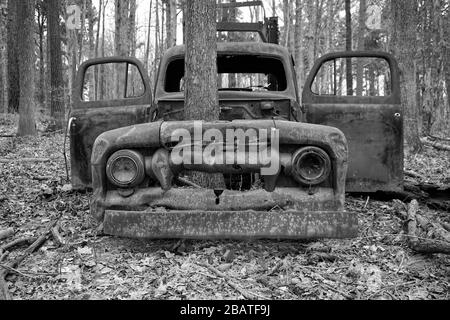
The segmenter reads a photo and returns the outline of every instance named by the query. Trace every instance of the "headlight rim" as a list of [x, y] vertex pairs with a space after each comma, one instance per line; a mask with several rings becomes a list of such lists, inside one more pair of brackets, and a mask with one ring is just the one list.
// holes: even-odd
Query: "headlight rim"
[[[291, 171], [293, 178], [299, 183], [303, 186], [317, 186], [322, 184], [328, 180], [331, 174], [332, 170], [332, 164], [331, 159], [327, 152], [319, 147], [313, 146], [305, 146], [295, 152], [292, 158]], [[312, 179], [307, 177], [304, 177], [299, 168], [300, 168], [299, 162], [306, 156], [311, 155], [311, 154], [315, 155], [321, 160], [323, 165], [322, 168], [323, 169], [321, 175], [317, 177]]]
[[[145, 164], [143, 155], [137, 151], [133, 150], [124, 149], [116, 152], [110, 156], [107, 162], [106, 169], [106, 174], [109, 181], [111, 183], [116, 187], [125, 189], [129, 188], [133, 188], [137, 186], [143, 182], [145, 178]], [[125, 183], [118, 180], [114, 175], [112, 171], [113, 166], [119, 159], [127, 158], [133, 162], [136, 168], [136, 172], [134, 178], [130, 181]]]

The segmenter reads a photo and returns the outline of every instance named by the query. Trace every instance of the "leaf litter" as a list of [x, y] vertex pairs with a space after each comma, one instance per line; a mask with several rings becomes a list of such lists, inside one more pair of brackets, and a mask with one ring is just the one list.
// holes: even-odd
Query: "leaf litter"
[[[25, 260], [18, 269], [22, 274], [12, 273], [7, 279], [13, 299], [128, 299], [132, 300], [151, 299], [342, 299], [449, 299], [450, 259], [443, 255], [422, 256], [408, 249], [403, 221], [395, 214], [395, 203], [374, 201], [366, 198], [347, 198], [347, 210], [357, 212], [360, 222], [360, 238], [347, 240], [325, 240], [312, 242], [290, 241], [177, 241], [166, 240], [150, 241], [124, 239], [98, 235], [97, 224], [89, 214], [89, 193], [81, 194], [73, 192], [66, 178], [63, 156], [63, 135], [56, 133], [45, 137], [0, 139], [0, 156], [10, 159], [19, 158], [51, 158], [47, 163], [0, 163], [0, 229], [15, 228], [15, 239], [38, 236], [47, 222], [62, 213], [60, 232], [67, 244], [61, 247], [51, 238], [39, 251]], [[407, 157], [407, 169], [413, 169], [431, 181], [442, 184], [450, 182], [448, 153], [427, 149], [423, 154]], [[438, 217], [440, 221], [450, 222], [447, 212], [427, 209], [429, 217]], [[11, 251], [8, 260], [21, 253], [22, 247]], [[11, 132], [10, 124], [1, 126], [2, 132]], [[203, 266], [211, 266], [217, 273]], [[3, 239], [0, 246], [9, 242]]]

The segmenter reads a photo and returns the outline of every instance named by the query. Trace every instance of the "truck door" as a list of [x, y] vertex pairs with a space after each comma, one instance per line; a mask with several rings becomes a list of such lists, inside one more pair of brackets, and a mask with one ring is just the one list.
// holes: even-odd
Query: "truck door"
[[306, 82], [303, 94], [303, 102], [306, 112], [306, 118], [309, 123], [338, 127], [346, 135], [349, 145], [349, 167], [346, 190], [352, 192], [403, 191], [403, 117], [401, 103], [398, 66], [394, 58], [386, 53], [352, 52], [328, 54], [317, 61]]
[[141, 63], [137, 59], [131, 58], [115, 57], [113, 58], [103, 58], [90, 60], [81, 65], [78, 73], [73, 100], [73, 106], [70, 113], [71, 120], [70, 135], [71, 139], [70, 144], [72, 185], [74, 189], [79, 190], [91, 187], [91, 170], [90, 163], [92, 148], [97, 137], [104, 132], [123, 127], [147, 122], [152, 100], [151, 90], [148, 77]]

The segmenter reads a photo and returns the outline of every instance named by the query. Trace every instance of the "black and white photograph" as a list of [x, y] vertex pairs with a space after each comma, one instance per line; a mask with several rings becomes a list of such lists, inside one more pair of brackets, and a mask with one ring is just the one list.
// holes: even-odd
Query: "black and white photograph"
[[308, 301], [448, 301], [450, 297], [450, 49], [450, 0], [0, 0], [0, 301], [135, 301], [165, 304], [167, 319], [277, 319], [285, 308], [276, 303], [304, 303]]

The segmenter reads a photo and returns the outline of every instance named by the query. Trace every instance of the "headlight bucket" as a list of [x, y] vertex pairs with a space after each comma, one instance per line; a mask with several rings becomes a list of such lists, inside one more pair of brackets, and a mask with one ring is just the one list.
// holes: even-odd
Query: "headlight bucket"
[[138, 152], [131, 150], [120, 150], [113, 154], [108, 160], [106, 168], [106, 173], [108, 178], [111, 183], [120, 188], [132, 188], [142, 183], [145, 178], [145, 172], [144, 157]]
[[331, 172], [331, 161], [329, 155], [322, 149], [315, 147], [306, 147], [297, 151], [292, 158], [292, 175], [296, 181], [305, 186], [315, 186], [321, 184], [327, 180]]

